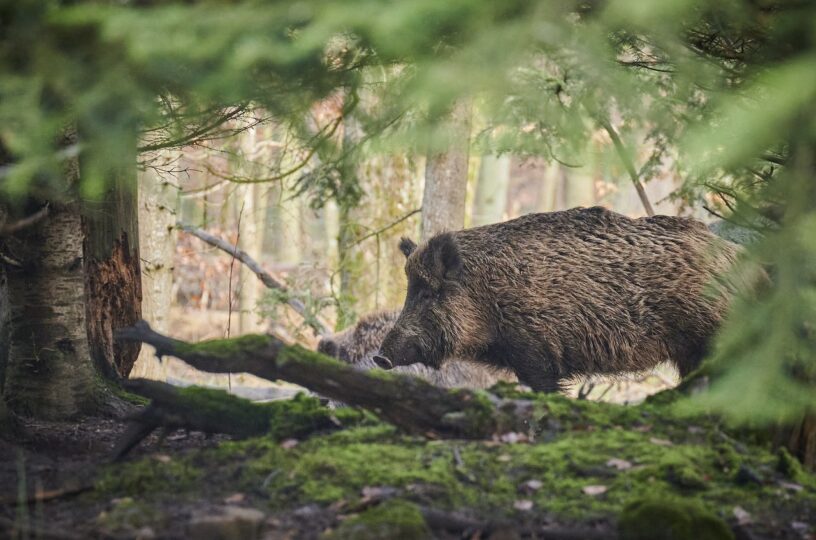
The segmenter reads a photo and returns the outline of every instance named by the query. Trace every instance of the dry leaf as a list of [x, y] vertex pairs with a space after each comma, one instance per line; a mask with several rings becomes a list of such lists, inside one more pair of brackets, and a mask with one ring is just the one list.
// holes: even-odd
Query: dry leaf
[[604, 493], [608, 490], [608, 487], [604, 485], [592, 485], [584, 487], [582, 490], [585, 495], [595, 496], [600, 495]]
[[799, 484], [781, 481], [779, 481], [779, 486], [786, 489], [797, 492], [799, 492], [803, 490], [803, 486], [799, 485]]
[[290, 438], [285, 440], [280, 443], [280, 446], [284, 449], [289, 449], [293, 448], [299, 444], [299, 440]]
[[615, 468], [618, 470], [627, 470], [632, 468], [632, 463], [626, 460], [615, 458], [611, 458], [606, 462], [606, 466]]
[[530, 500], [516, 500], [514, 503], [514, 508], [521, 511], [527, 511], [531, 510], [533, 506], [533, 502]]
[[670, 441], [665, 439], [655, 438], [653, 437], [648, 440], [654, 444], [662, 446], [673, 446], [673, 443]]
[[746, 525], [752, 523], [752, 519], [751, 514], [739, 506], [735, 506], [732, 511], [735, 518], [736, 518], [739, 525]]
[[543, 483], [539, 480], [532, 479], [527, 481], [523, 483], [519, 486], [519, 491], [523, 492], [530, 493], [537, 491], [543, 487]]
[[497, 459], [498, 461], [503, 462], [507, 462], [511, 461], [512, 457], [508, 454], [502, 454], [497, 457]]
[[246, 498], [245, 494], [241, 493], [234, 493], [224, 499], [224, 503], [229, 504], [237, 504], [243, 502]]

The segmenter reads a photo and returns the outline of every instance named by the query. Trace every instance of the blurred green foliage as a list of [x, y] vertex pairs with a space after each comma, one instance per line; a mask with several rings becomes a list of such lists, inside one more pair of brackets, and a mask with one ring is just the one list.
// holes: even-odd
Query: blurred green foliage
[[[256, 106], [289, 125], [314, 149], [321, 165], [300, 179], [299, 189], [312, 195], [317, 207], [329, 197], [350, 208], [363, 196], [353, 165], [367, 152], [427, 150], [451, 137], [435, 124], [457, 99], [472, 98], [485, 124], [474, 140], [484, 150], [539, 156], [569, 164], [583, 163], [591, 140], [612, 119], [629, 149], [649, 141], [654, 153], [638, 172], [644, 182], [660, 162], [676, 168], [687, 180], [677, 195], [690, 203], [703, 203], [745, 224], [774, 223], [745, 264], [765, 265], [774, 283], [734, 309], [715, 351], [715, 361], [730, 367], [709, 395], [707, 402], [742, 419], [773, 420], [814, 410], [816, 277], [816, 198], [813, 160], [816, 155], [816, 4], [794, 0], [673, 0], [543, 1], [439, 0], [161, 1], [1, 0], [0, 11], [0, 190], [5, 198], [58, 197], [66, 191], [62, 171], [64, 158], [78, 154], [82, 157], [81, 186], [83, 196], [96, 196], [121, 165], [135, 162], [139, 149], [179, 146], [216, 129], [237, 111]], [[330, 129], [316, 128], [306, 114], [318, 99], [343, 95], [343, 117], [359, 122], [358, 137], [339, 136]], [[72, 129], [78, 132], [77, 142], [65, 142]]]

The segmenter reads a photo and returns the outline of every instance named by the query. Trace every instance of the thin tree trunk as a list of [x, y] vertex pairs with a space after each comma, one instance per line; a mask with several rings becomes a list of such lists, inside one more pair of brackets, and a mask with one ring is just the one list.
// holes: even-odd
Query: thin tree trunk
[[[142, 317], [159, 331], [167, 331], [169, 322], [168, 318], [172, 300], [173, 272], [173, 261], [175, 253], [177, 234], [175, 227], [178, 198], [178, 191], [176, 187], [160, 178], [154, 171], [145, 171], [139, 175], [138, 212], [139, 232], [142, 284]], [[165, 365], [158, 361], [152, 353], [143, 347], [129, 376], [161, 380], [166, 380]]]
[[[237, 247], [245, 252], [260, 256], [262, 243], [258, 218], [263, 213], [262, 209], [258, 204], [260, 188], [259, 184], [250, 184], [243, 187], [243, 213], [240, 225], [240, 235]], [[260, 296], [260, 291], [258, 281], [254, 273], [245, 266], [241, 264], [239, 271], [237, 308], [239, 313], [238, 322], [238, 332], [242, 334], [261, 331], [261, 327], [256, 309]]]
[[421, 235], [423, 239], [428, 239], [441, 232], [458, 230], [464, 227], [466, 190], [467, 186], [471, 106], [466, 102], [461, 102], [455, 106], [447, 123], [443, 128], [454, 142], [445, 152], [431, 154], [427, 157], [425, 173], [425, 185], [423, 193]]
[[484, 155], [481, 160], [478, 179], [472, 213], [472, 225], [477, 226], [495, 223], [503, 220], [506, 207], [510, 176], [510, 167], [511, 163], [510, 156]]

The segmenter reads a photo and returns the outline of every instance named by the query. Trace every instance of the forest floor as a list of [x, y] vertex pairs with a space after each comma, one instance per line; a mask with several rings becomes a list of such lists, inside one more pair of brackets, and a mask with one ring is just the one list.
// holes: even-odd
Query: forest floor
[[[509, 384], [496, 391], [506, 396], [534, 399], [543, 419], [527, 433], [510, 434], [491, 441], [434, 440], [404, 435], [369, 414], [349, 409], [329, 410], [306, 396], [279, 403], [289, 419], [310, 417], [310, 425], [282, 425], [270, 436], [240, 441], [197, 433], [172, 432], [161, 439], [154, 433], [121, 463], [108, 464], [107, 456], [124, 429], [122, 421], [90, 418], [75, 424], [27, 423], [25, 437], [0, 442], [0, 537], [14, 530], [19, 538], [689, 538], [813, 539], [816, 535], [816, 476], [803, 472], [796, 461], [749, 433], [732, 431], [714, 418], [678, 416], [667, 400], [655, 399], [634, 407], [521, 393]], [[44, 501], [26, 503], [38, 491]]]

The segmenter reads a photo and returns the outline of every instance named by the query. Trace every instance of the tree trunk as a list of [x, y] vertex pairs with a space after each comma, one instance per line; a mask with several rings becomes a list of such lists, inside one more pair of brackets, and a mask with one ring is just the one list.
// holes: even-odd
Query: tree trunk
[[[142, 285], [142, 315], [152, 326], [160, 331], [167, 331], [169, 322], [168, 318], [172, 300], [173, 266], [177, 236], [175, 225], [177, 218], [178, 189], [158, 176], [156, 172], [149, 170], [139, 174], [138, 213]], [[166, 380], [165, 366], [147, 349], [143, 348], [129, 376], [161, 380]]]
[[[260, 199], [260, 186], [256, 184], [250, 184], [243, 187], [244, 202], [243, 215], [240, 226], [240, 234], [238, 245], [240, 249], [260, 259], [263, 242], [262, 232], [263, 228], [263, 221], [258, 220], [265, 215], [265, 208], [259, 205]], [[238, 327], [239, 334], [258, 332], [264, 327], [259, 322], [259, 317], [256, 310], [260, 297], [260, 285], [255, 274], [244, 265], [240, 265], [238, 285], [238, 310], [239, 314]]]
[[466, 103], [459, 103], [452, 112], [449, 120], [443, 128], [454, 142], [445, 152], [432, 154], [427, 157], [425, 173], [425, 183], [422, 206], [421, 235], [423, 239], [428, 239], [441, 232], [460, 230], [464, 225], [466, 189], [467, 184], [470, 126], [470, 106]]
[[472, 226], [479, 226], [499, 222], [503, 220], [506, 207], [510, 176], [510, 167], [511, 163], [510, 156], [506, 155], [502, 156], [488, 155], [482, 156], [472, 213]]
[[120, 328], [131, 326], [141, 319], [141, 306], [142, 296], [137, 211], [137, 189], [135, 179], [136, 167], [135, 160], [133, 164], [122, 169], [111, 182], [99, 200], [85, 202], [83, 209], [84, 250], [86, 275], [88, 336], [91, 356], [98, 371], [108, 379], [127, 378], [139, 355], [140, 347], [131, 343], [116, 343], [113, 338], [113, 332]]
[[85, 305], [85, 278], [83, 270], [83, 248], [82, 219], [79, 204], [52, 205], [49, 217], [32, 227], [19, 232], [15, 238], [16, 245], [24, 247], [20, 254], [23, 267], [7, 267], [9, 322], [9, 350], [4, 397], [10, 408], [20, 414], [48, 419], [60, 419], [72, 417], [92, 409], [95, 390], [94, 370], [90, 360]]

